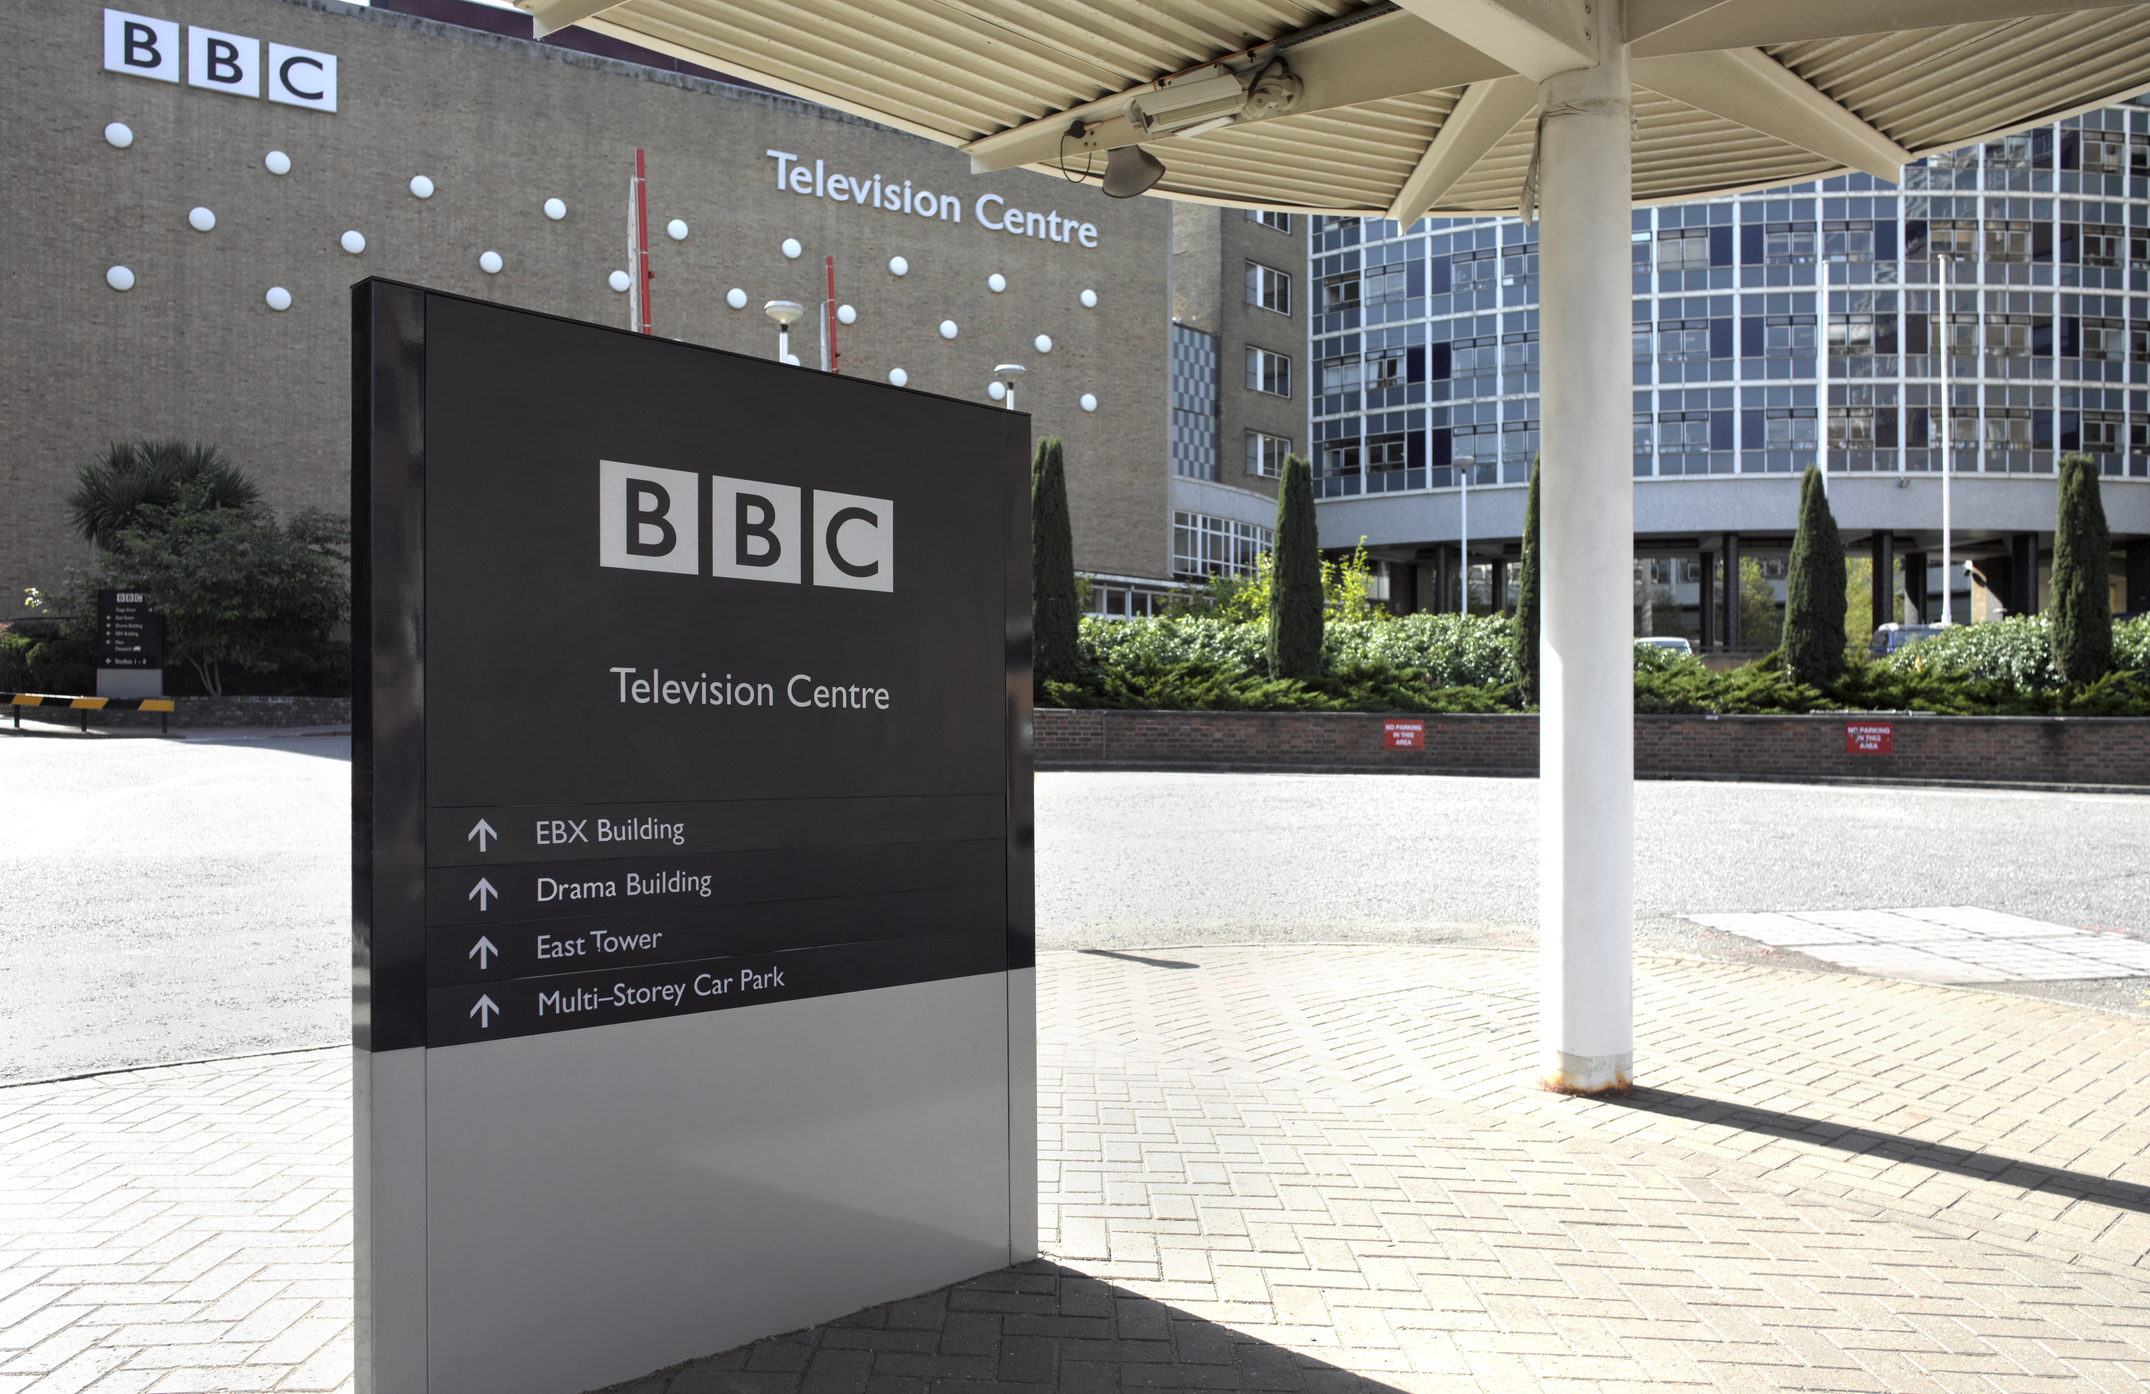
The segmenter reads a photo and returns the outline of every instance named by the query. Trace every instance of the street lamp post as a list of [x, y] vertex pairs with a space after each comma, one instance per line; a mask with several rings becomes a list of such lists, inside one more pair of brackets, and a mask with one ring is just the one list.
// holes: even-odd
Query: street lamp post
[[791, 353], [789, 346], [789, 326], [804, 315], [806, 309], [799, 301], [773, 300], [765, 303], [763, 312], [779, 326], [779, 348], [778, 361], [795, 366], [799, 365], [799, 359]]
[[1026, 371], [1024, 366], [1017, 364], [1000, 364], [993, 369], [995, 377], [1004, 387], [1003, 404], [1005, 409], [1013, 410], [1015, 406], [1015, 389], [1017, 383]]
[[1941, 401], [1941, 560], [1942, 610], [1940, 623], [1945, 626], [1953, 623], [1951, 570], [1952, 566], [1952, 453], [1950, 364], [1949, 267], [1960, 262], [1954, 254], [1937, 252], [1938, 263], [1941, 268], [1939, 298], [1940, 339], [1939, 386]]

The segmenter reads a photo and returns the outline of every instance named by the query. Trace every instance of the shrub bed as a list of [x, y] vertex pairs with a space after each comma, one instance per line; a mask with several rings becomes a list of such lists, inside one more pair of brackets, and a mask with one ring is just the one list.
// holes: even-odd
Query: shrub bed
[[[1080, 631], [1080, 680], [1039, 684], [1040, 705], [1098, 709], [1480, 713], [1529, 710], [1516, 683], [1508, 617], [1417, 614], [1398, 618], [1371, 615], [1329, 619], [1323, 639], [1321, 676], [1303, 681], [1269, 677], [1262, 622], [1200, 615], [1119, 621], [1085, 617]], [[2053, 668], [2051, 622], [2041, 615], [1960, 627], [1879, 660], [1853, 659], [1838, 678], [1822, 686], [1793, 682], [1775, 653], [1729, 672], [1712, 672], [1697, 659], [1651, 648], [1636, 650], [1635, 711], [1646, 714], [1793, 714], [1834, 711], [1917, 711], [1963, 715], [2150, 716], [2150, 617], [2114, 624], [2112, 672], [2096, 683], [2070, 687]]]

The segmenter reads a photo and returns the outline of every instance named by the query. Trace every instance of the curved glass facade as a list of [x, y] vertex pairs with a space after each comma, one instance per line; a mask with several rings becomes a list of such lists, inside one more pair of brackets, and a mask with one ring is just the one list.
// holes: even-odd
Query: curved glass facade
[[[2050, 476], [2060, 453], [2091, 453], [2110, 479], [2150, 481], [2150, 112], [2137, 100], [1907, 166], [1901, 187], [1858, 174], [1706, 202], [1638, 210], [1632, 214], [1634, 474], [1642, 478], [1794, 473], [1819, 462], [1833, 474], [1921, 474], [1940, 470], [1944, 442], [1957, 474]], [[1310, 429], [1322, 500], [1522, 482], [1539, 445], [1536, 233], [1514, 218], [1419, 221], [1317, 218], [1310, 248]]]

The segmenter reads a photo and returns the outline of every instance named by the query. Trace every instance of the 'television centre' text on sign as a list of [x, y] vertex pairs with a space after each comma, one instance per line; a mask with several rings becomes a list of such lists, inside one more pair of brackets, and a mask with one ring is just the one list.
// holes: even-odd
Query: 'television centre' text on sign
[[[358, 296], [404, 296], [422, 317], [423, 354], [410, 368], [425, 403], [421, 544], [404, 549], [423, 581], [423, 656], [407, 718], [424, 731], [408, 748], [425, 813], [402, 852], [401, 917], [370, 916], [372, 1038], [447, 1046], [1028, 966], [1027, 859], [1011, 874], [1010, 775], [1017, 748], [1010, 698], [1011, 539], [1024, 533], [1027, 420], [1003, 411], [372, 282]], [[374, 670], [376, 766], [396, 700]], [[361, 544], [379, 580], [382, 537]]]

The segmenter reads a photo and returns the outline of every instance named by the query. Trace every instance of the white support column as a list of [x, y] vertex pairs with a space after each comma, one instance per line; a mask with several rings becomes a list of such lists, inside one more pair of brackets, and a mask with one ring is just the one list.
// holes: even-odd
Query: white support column
[[1546, 1086], [1568, 1092], [1624, 1090], [1632, 1079], [1633, 681], [1630, 592], [1633, 506], [1630, 452], [1630, 314], [1631, 98], [1622, 0], [1594, 0], [1598, 66], [1555, 76], [1542, 83], [1539, 166], [1543, 483], [1541, 503], [1541, 1073]]

